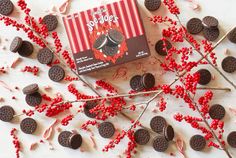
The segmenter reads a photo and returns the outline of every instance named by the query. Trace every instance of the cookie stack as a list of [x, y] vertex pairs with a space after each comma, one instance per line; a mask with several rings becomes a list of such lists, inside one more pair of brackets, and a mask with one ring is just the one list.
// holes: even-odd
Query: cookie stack
[[[158, 136], [155, 137], [152, 143], [154, 150], [158, 151], [159, 152], [165, 152], [168, 148], [170, 140], [171, 142], [174, 138], [175, 134], [173, 127], [167, 124], [166, 119], [160, 116], [156, 116], [154, 117], [153, 117], [150, 123], [150, 126], [152, 130], [156, 133], [158, 133]], [[140, 145], [144, 145], [148, 143], [151, 137], [149, 131], [145, 129], [141, 128], [141, 129], [136, 130], [134, 134], [134, 139], [136, 143]]]
[[158, 116], [154, 116], [156, 117], [153, 117], [150, 123], [150, 126], [153, 131], [159, 134], [154, 140], [153, 143], [153, 147], [156, 151], [160, 152], [164, 152], [168, 149], [169, 143], [169, 141], [172, 141], [175, 135], [173, 127], [167, 124], [167, 122], [164, 117]]
[[147, 90], [153, 88], [155, 85], [155, 78], [153, 74], [149, 73], [146, 73], [141, 76], [142, 75], [136, 75], [131, 78], [130, 82], [130, 86], [134, 91], [138, 91]]
[[203, 36], [209, 41], [214, 41], [219, 37], [220, 33], [220, 31], [218, 27], [219, 23], [217, 19], [215, 17], [211, 16], [206, 16], [201, 20], [198, 18], [194, 18], [190, 19], [187, 23], [187, 31], [191, 34], [198, 34], [202, 32], [203, 32]]
[[42, 100], [42, 96], [41, 95], [38, 91], [39, 89], [38, 84], [31, 84], [27, 86], [22, 90], [25, 95], [26, 95], [25, 99], [26, 103], [30, 106], [35, 107], [41, 104]]
[[110, 29], [107, 34], [108, 35], [102, 34], [96, 39], [96, 40], [93, 45], [94, 48], [101, 51], [104, 55], [108, 56], [112, 56], [116, 55], [119, 51], [119, 45], [123, 42], [125, 38], [123, 34], [119, 31], [115, 29]]
[[69, 132], [71, 131], [64, 131], [60, 133], [58, 137], [58, 141], [61, 146], [73, 149], [78, 149], [82, 144], [82, 136], [80, 134]]
[[23, 41], [22, 38], [18, 37], [15, 37], [12, 42], [10, 46], [10, 51], [14, 53], [18, 52], [19, 55], [23, 57], [28, 57], [33, 53], [34, 49], [33, 45], [28, 41]]

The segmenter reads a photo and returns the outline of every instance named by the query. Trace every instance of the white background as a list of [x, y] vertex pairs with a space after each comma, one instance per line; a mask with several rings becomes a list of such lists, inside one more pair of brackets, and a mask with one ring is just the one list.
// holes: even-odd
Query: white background
[[[35, 114], [35, 118], [39, 124], [39, 128], [35, 135], [26, 135], [21, 132], [17, 133], [22, 144], [23, 150], [20, 157], [29, 158], [50, 158], [54, 157], [60, 158], [64, 158], [68, 157], [73, 158], [78, 157], [82, 158], [89, 157], [109, 157], [113, 158], [122, 153], [127, 142], [123, 141], [115, 150], [104, 154], [101, 151], [102, 147], [110, 141], [102, 139], [98, 134], [96, 129], [93, 129], [98, 147], [97, 150], [93, 148], [89, 135], [91, 134], [80, 131], [79, 126], [87, 119], [81, 114], [77, 116], [66, 129], [70, 130], [77, 129], [83, 135], [84, 141], [82, 148], [86, 151], [84, 153], [79, 150], [72, 150], [61, 147], [57, 142], [57, 138], [58, 132], [54, 132], [51, 142], [55, 149], [49, 150], [48, 142], [39, 145], [35, 151], [29, 151], [29, 145], [42, 139], [42, 132], [55, 120], [53, 119], [44, 117], [42, 114]], [[26, 58], [14, 69], [8, 69], [8, 74], [4, 75], [0, 75], [0, 80], [4, 81], [13, 88], [17, 86], [21, 89], [25, 86], [31, 83], [38, 83], [44, 93], [43, 86], [51, 85], [54, 89], [46, 94], [53, 96], [56, 92], [61, 92], [66, 99], [74, 99], [74, 97], [66, 91], [68, 83], [55, 83], [49, 80], [47, 75], [48, 67], [39, 64], [33, 55], [30, 59]], [[225, 1], [219, 0], [196, 0], [201, 6], [201, 11], [194, 11], [189, 7], [189, 3], [184, 0], [176, 0], [181, 9], [181, 19], [183, 23], [192, 17], [197, 17], [202, 18], [207, 15], [213, 15], [219, 19], [221, 31], [221, 35], [232, 27], [236, 25], [235, 16], [235, 10], [236, 0], [230, 0]], [[174, 126], [177, 135], [183, 138], [186, 143], [186, 155], [190, 158], [198, 158], [202, 157], [209, 158], [226, 158], [225, 152], [214, 149], [207, 149], [203, 152], [196, 152], [191, 149], [188, 144], [189, 138], [195, 134], [199, 134], [199, 131], [193, 129], [188, 125], [184, 123], [178, 123], [174, 121], [172, 116], [179, 111], [187, 115], [191, 112], [184, 106], [185, 104], [173, 98], [168, 96], [168, 107], [166, 111], [160, 115], [165, 116], [169, 123]], [[150, 65], [148, 64], [152, 58], [148, 58], [120, 66], [129, 68], [127, 77], [114, 80], [113, 83], [123, 93], [128, 91], [130, 77], [135, 74], [141, 74], [147, 71], [155, 74], [158, 83], [168, 83], [175, 77], [171, 74], [159, 75], [163, 73], [158, 65]], [[17, 35], [27, 39], [23, 32], [16, 32], [13, 28], [3, 26], [1, 22], [0, 27], [0, 35], [1, 41], [0, 48], [0, 66], [8, 66], [19, 56], [1, 48], [5, 47], [8, 48], [11, 40]], [[13, 124], [0, 122], [0, 157], [5, 158], [10, 158], [15, 157], [15, 150], [11, 142], [10, 131], [13, 127], [19, 129], [19, 123], [22, 118], [15, 119]], [[231, 130], [235, 130], [235, 117], [228, 110], [229, 107], [235, 107], [235, 91], [226, 94], [224, 91], [216, 92], [212, 104], [217, 103], [221, 104], [227, 109], [227, 116], [224, 118], [226, 127], [225, 138]], [[15, 89], [13, 93], [1, 87], [0, 88], [0, 97], [4, 98], [5, 102], [0, 103], [0, 105], [12, 105], [18, 114], [23, 109], [29, 109], [24, 100], [24, 95]], [[155, 26], [150, 23], [147, 18], [151, 14], [143, 7], [143, 0], [139, 0], [139, 4], [148, 38], [151, 42], [150, 47], [153, 55], [159, 58], [155, 53], [153, 45], [160, 38], [161, 26]], [[59, 6], [64, 0], [44, 0], [38, 1], [32, 0], [28, 0], [33, 15], [37, 17], [47, 14], [47, 10], [51, 10], [52, 6]], [[151, 144], [138, 148], [138, 154], [134, 157], [147, 158], [158, 158], [171, 157], [168, 153], [174, 153], [177, 157], [181, 157], [173, 142], [166, 153], [158, 153], [153, 150]], [[99, 0], [72, 0], [69, 13], [77, 12], [101, 5], [105, 1]], [[115, 67], [85, 76], [92, 83], [98, 79], [105, 79], [112, 81], [112, 76], [119, 67]], [[236, 56], [236, 46], [225, 40], [216, 50], [219, 66], [222, 59], [227, 55], [223, 54], [228, 47], [230, 55]], [[221, 76], [209, 66], [205, 66], [212, 71], [216, 79], [208, 86], [228, 87], [232, 88], [227, 82], [223, 80]], [[19, 72], [25, 65], [40, 66], [40, 74], [37, 78], [31, 74]], [[127, 129], [130, 123], [121, 116], [117, 118], [112, 119], [118, 129], [124, 128]], [[68, 48], [68, 41], [62, 24], [61, 22], [58, 31], [64, 46]], [[153, 105], [145, 114], [141, 121], [144, 125], [148, 126], [151, 116], [156, 114], [151, 112], [154, 107]], [[87, 94], [91, 93], [87, 88], [83, 87], [80, 82], [75, 82], [79, 90]], [[153, 14], [165, 16], [167, 12], [162, 5], [162, 8]], [[227, 75], [232, 80], [236, 80], [236, 74]], [[131, 115], [135, 119], [141, 110], [139, 108], [136, 113]], [[230, 152], [236, 157], [236, 153], [234, 149], [229, 148]], [[137, 70], [137, 65], [142, 63], [142, 70]], [[12, 100], [11, 96], [16, 96], [17, 100]], [[106, 2], [112, 2], [112, 0], [106, 0]], [[38, 49], [36, 45], [35, 49], [36, 53]], [[192, 57], [198, 59], [197, 55]], [[198, 116], [194, 112], [192, 115]], [[16, 0], [13, 1], [16, 5]]]

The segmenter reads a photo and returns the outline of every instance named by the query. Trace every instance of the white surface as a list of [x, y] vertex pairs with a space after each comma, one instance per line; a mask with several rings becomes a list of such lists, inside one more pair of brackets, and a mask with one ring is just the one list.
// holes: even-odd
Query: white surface
[[[44, 129], [52, 123], [53, 119], [47, 118], [40, 114], [36, 114], [35, 117], [39, 124], [40, 128], [34, 136], [26, 135], [20, 132], [18, 135], [23, 147], [22, 158], [73, 158], [78, 157], [82, 158], [89, 157], [108, 157], [113, 158], [122, 153], [127, 142], [123, 140], [115, 150], [105, 154], [101, 152], [102, 147], [108, 143], [108, 140], [101, 139], [95, 128], [95, 139], [98, 145], [98, 150], [93, 149], [89, 137], [88, 133], [81, 132], [84, 138], [83, 148], [87, 151], [81, 153], [79, 149], [74, 151], [61, 147], [57, 142], [57, 131], [53, 136], [52, 143], [55, 148], [53, 151], [49, 150], [48, 143], [42, 144], [34, 151], [29, 151], [30, 144], [40, 140]], [[48, 79], [47, 75], [48, 67], [41, 65], [34, 59], [25, 59], [14, 69], [10, 69], [8, 74], [0, 76], [0, 80], [3, 80], [13, 88], [16, 86], [22, 88], [30, 83], [37, 82], [41, 88], [46, 85], [50, 85], [54, 88], [49, 95], [53, 95], [57, 92], [62, 92], [66, 99], [75, 99], [72, 95], [67, 92], [67, 84], [60, 84], [54, 83]], [[230, 0], [225, 1], [219, 0], [197, 0], [202, 7], [201, 11], [194, 11], [188, 7], [188, 3], [184, 0], [178, 0], [178, 3], [181, 8], [181, 18], [184, 23], [191, 17], [197, 17], [201, 18], [207, 15], [213, 15], [219, 19], [222, 32], [229, 30], [232, 26], [236, 25], [235, 18], [235, 10], [236, 0]], [[177, 134], [184, 138], [186, 144], [186, 155], [190, 158], [226, 158], [225, 152], [214, 149], [210, 149], [204, 152], [194, 152], [188, 145], [188, 140], [193, 135], [199, 133], [199, 131], [194, 130], [188, 125], [184, 123], [178, 123], [172, 119], [173, 114], [179, 111], [185, 114], [191, 113], [188, 109], [179, 106], [184, 104], [171, 97], [168, 97], [169, 101], [168, 108], [163, 114], [170, 124], [174, 126]], [[19, 128], [19, 120], [24, 118], [22, 117], [13, 124], [9, 124], [0, 122], [0, 157], [5, 158], [10, 158], [15, 157], [15, 150], [12, 144], [12, 139], [9, 134], [10, 130], [14, 127]], [[227, 110], [227, 117], [224, 119], [226, 128], [225, 137], [232, 130], [236, 130], [234, 121], [235, 117], [231, 114], [229, 114], [228, 107], [235, 107], [235, 91], [230, 93], [220, 92], [216, 92], [212, 103], [219, 103], [225, 106]], [[168, 74], [160, 76], [161, 72], [158, 65], [154, 65], [148, 66], [148, 62], [152, 58], [148, 58], [127, 64], [121, 66], [127, 66], [129, 70], [127, 76], [129, 77], [135, 74], [143, 74], [139, 69], [137, 72], [136, 63], [143, 63], [143, 70], [155, 73], [159, 83], [169, 83], [173, 78], [172, 74]], [[22, 109], [29, 109], [24, 100], [24, 95], [16, 90], [12, 93], [0, 86], [0, 96], [4, 98], [6, 102], [0, 103], [0, 105], [12, 105], [19, 114]], [[53, 5], [60, 5], [64, 0], [42, 0], [38, 1], [32, 0], [28, 0], [30, 8], [32, 8], [32, 14], [37, 16], [46, 14], [45, 11], [51, 9]], [[155, 152], [150, 145], [143, 147], [139, 147], [138, 154], [134, 157], [147, 158], [158, 158], [171, 157], [169, 153], [175, 153], [177, 157], [181, 157], [173, 144], [171, 144], [167, 153], [159, 153]], [[160, 38], [160, 28], [149, 23], [147, 19], [147, 12], [142, 5], [142, 15], [147, 33], [148, 38], [154, 43]], [[103, 0], [73, 0], [70, 9], [70, 13], [87, 9], [100, 5]], [[10, 42], [4, 42], [5, 37], [10, 40], [17, 35], [25, 37], [24, 33], [15, 31], [12, 28], [3, 26], [1, 22], [0, 27], [1, 28], [0, 35], [2, 42], [1, 46], [9, 47]], [[96, 79], [108, 78], [106, 80], [112, 80], [112, 76], [118, 67], [108, 69], [86, 76], [93, 84]], [[231, 44], [227, 40], [216, 49], [219, 64], [223, 57], [225, 57], [224, 51], [227, 47], [230, 51], [231, 55], [236, 56], [236, 45]], [[18, 55], [7, 51], [1, 50], [0, 55], [0, 66], [10, 65]], [[40, 76], [36, 77], [28, 73], [21, 73], [20, 69], [26, 65], [35, 65], [40, 67]], [[217, 79], [208, 86], [230, 87], [230, 85], [223, 80], [210, 66], [205, 66], [213, 72]], [[81, 114], [76, 117], [66, 129], [71, 130], [76, 128], [78, 131], [80, 126], [86, 118]], [[120, 88], [120, 92], [127, 92], [128, 79], [119, 79], [114, 81], [114, 85]], [[112, 120], [119, 129], [129, 127], [129, 122], [120, 116]], [[61, 22], [58, 31], [63, 42], [64, 46], [68, 47], [68, 43], [62, 23]], [[150, 115], [155, 115], [151, 112], [152, 106], [144, 116], [141, 122], [148, 126], [150, 119]], [[90, 91], [82, 86], [80, 82], [76, 82], [78, 88], [85, 93]], [[154, 14], [158, 15], [165, 15], [166, 11], [163, 7]], [[230, 152], [236, 157], [236, 153], [234, 149], [230, 148]], [[233, 74], [228, 77], [235, 81], [236, 75]], [[17, 97], [16, 101], [11, 99], [12, 95]], [[151, 48], [154, 57], [156, 55], [152, 46]], [[131, 117], [136, 118], [134, 113]], [[112, 2], [112, 0], [108, 0], [105, 2]], [[139, 0], [141, 6], [143, 1]], [[37, 51], [39, 47], [35, 47]]]

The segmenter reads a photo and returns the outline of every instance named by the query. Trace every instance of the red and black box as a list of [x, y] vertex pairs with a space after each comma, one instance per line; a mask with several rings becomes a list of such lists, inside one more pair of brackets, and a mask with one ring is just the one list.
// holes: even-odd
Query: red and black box
[[120, 0], [120, 1], [109, 4], [71, 15], [64, 17], [63, 18], [64, 23], [75, 62], [77, 66], [77, 70], [79, 74], [83, 74], [113, 66], [149, 56], [150, 52], [145, 34], [143, 25], [138, 8], [137, 4], [137, 0]]

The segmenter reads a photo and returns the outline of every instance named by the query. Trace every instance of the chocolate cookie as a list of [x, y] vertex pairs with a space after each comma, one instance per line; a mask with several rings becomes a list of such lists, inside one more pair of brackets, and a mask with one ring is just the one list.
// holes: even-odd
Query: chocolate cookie
[[205, 26], [209, 28], [214, 28], [218, 27], [219, 22], [218, 21], [215, 17], [211, 16], [208, 16], [204, 17], [202, 21], [204, 25]]
[[65, 72], [63, 68], [57, 65], [53, 66], [52, 66], [49, 71], [48, 74], [50, 79], [55, 82], [59, 82], [64, 79], [65, 75]]
[[141, 129], [137, 130], [134, 134], [134, 139], [136, 143], [140, 145], [144, 145], [148, 143], [150, 139], [150, 135], [149, 131], [148, 131], [144, 129]]
[[40, 63], [43, 64], [47, 64], [51, 63], [54, 57], [54, 56], [53, 52], [49, 49], [48, 48], [44, 48], [40, 50], [39, 51], [37, 55], [37, 58]]
[[98, 128], [99, 134], [104, 138], [110, 138], [114, 135], [115, 131], [115, 128], [113, 124], [109, 122], [104, 122], [100, 124]]
[[219, 29], [217, 28], [210, 28], [204, 27], [203, 32], [204, 37], [209, 41], [214, 41], [219, 37], [220, 33]]
[[228, 37], [228, 38], [231, 42], [236, 44], [236, 26], [229, 34], [227, 37]]
[[204, 149], [206, 145], [206, 141], [204, 137], [200, 135], [194, 135], [190, 140], [190, 145], [192, 149], [196, 151], [200, 151]]
[[228, 136], [227, 139], [228, 144], [232, 147], [235, 148], [236, 148], [236, 131], [231, 132]]
[[29, 56], [33, 53], [34, 49], [33, 45], [29, 42], [27, 41], [23, 41], [20, 48], [18, 50], [19, 55], [24, 57], [28, 57]]
[[97, 115], [97, 113], [92, 113], [89, 111], [97, 106], [97, 102], [93, 101], [90, 101], [86, 102], [86, 103], [84, 107], [84, 113], [87, 117], [91, 118], [95, 118]]
[[153, 148], [158, 152], [165, 152], [168, 148], [169, 145], [167, 140], [162, 136], [158, 136], [154, 139], [153, 144]]
[[79, 134], [73, 134], [69, 136], [68, 140], [69, 144], [68, 142], [70, 148], [74, 149], [78, 149], [82, 144], [82, 136]]
[[40, 93], [38, 92], [34, 92], [36, 93], [26, 95], [25, 100], [28, 105], [34, 107], [40, 105], [42, 101], [42, 97]]
[[196, 34], [200, 33], [203, 29], [203, 25], [201, 20], [197, 18], [194, 18], [190, 19], [187, 23], [187, 31], [191, 34]]
[[229, 73], [232, 73], [236, 71], [236, 58], [232, 56], [229, 56], [224, 59], [223, 60], [221, 66], [222, 64], [222, 68], [225, 72]]
[[23, 90], [22, 90], [24, 94], [29, 95], [27, 94], [32, 94], [38, 91], [39, 87], [38, 88], [38, 84], [31, 84], [23, 88]]
[[113, 56], [117, 54], [119, 49], [119, 47], [117, 46], [111, 46], [107, 45], [103, 47], [102, 50], [103, 53], [108, 56]]
[[150, 126], [153, 131], [157, 133], [162, 133], [164, 129], [167, 125], [167, 123], [165, 119], [166, 118], [164, 118], [160, 116], [157, 116], [153, 117], [150, 123]]
[[[163, 40], [159, 40], [155, 45], [155, 49], [158, 54], [162, 56], [166, 56], [168, 53], [166, 52], [172, 48], [172, 44], [167, 40], [165, 40], [165, 41], [166, 46], [164, 46], [164, 44]], [[165, 51], [164, 49], [165, 47]]]
[[106, 35], [103, 34], [99, 36], [94, 43], [93, 46], [95, 49], [100, 50], [101, 49], [107, 44], [108, 40]]
[[69, 147], [69, 138], [72, 134], [72, 132], [68, 131], [65, 131], [61, 132], [58, 136], [58, 142], [61, 146], [65, 147]]
[[13, 3], [9, 0], [0, 0], [0, 14], [7, 16], [11, 14], [13, 12], [14, 8], [14, 7]]
[[141, 91], [145, 88], [144, 87], [142, 80], [142, 76], [138, 75], [136, 75], [132, 77], [130, 81], [130, 86], [133, 90], [137, 91]]
[[174, 130], [172, 126], [169, 125], [165, 127], [164, 130], [164, 135], [167, 141], [172, 141], [175, 135], [175, 134]]
[[159, 9], [161, 5], [161, 0], [145, 0], [144, 3], [145, 7], [150, 11], [155, 11]]
[[108, 32], [108, 37], [107, 35], [109, 42], [110, 42], [116, 45], [117, 45], [121, 44], [124, 40], [125, 38], [123, 34], [119, 31], [115, 29], [110, 29]]
[[226, 112], [224, 107], [218, 104], [214, 104], [216, 105], [211, 106], [209, 110], [209, 114], [212, 119], [216, 119], [220, 120], [224, 118]]
[[206, 69], [200, 69], [200, 70], [196, 72], [199, 73], [200, 77], [198, 84], [199, 83], [201, 85], [205, 85], [209, 83], [212, 79], [212, 75], [211, 75], [210, 71], [209, 71]]
[[149, 89], [154, 87], [155, 85], [155, 79], [154, 75], [153, 75], [150, 73], [145, 73], [142, 77], [142, 82], [145, 88], [145, 89]]
[[34, 119], [30, 118], [26, 118], [22, 120], [20, 124], [20, 127], [22, 131], [23, 132], [27, 134], [32, 134], [36, 131], [37, 127], [37, 123]]
[[13, 119], [15, 112], [13, 108], [9, 106], [2, 106], [0, 109], [0, 120], [5, 122], [9, 122]]
[[22, 38], [18, 37], [15, 37], [12, 42], [10, 46], [10, 51], [16, 53], [19, 49], [21, 46], [23, 41]]
[[47, 27], [48, 31], [52, 31], [56, 29], [58, 25], [58, 21], [56, 16], [52, 15], [47, 15], [43, 18], [43, 22]]

